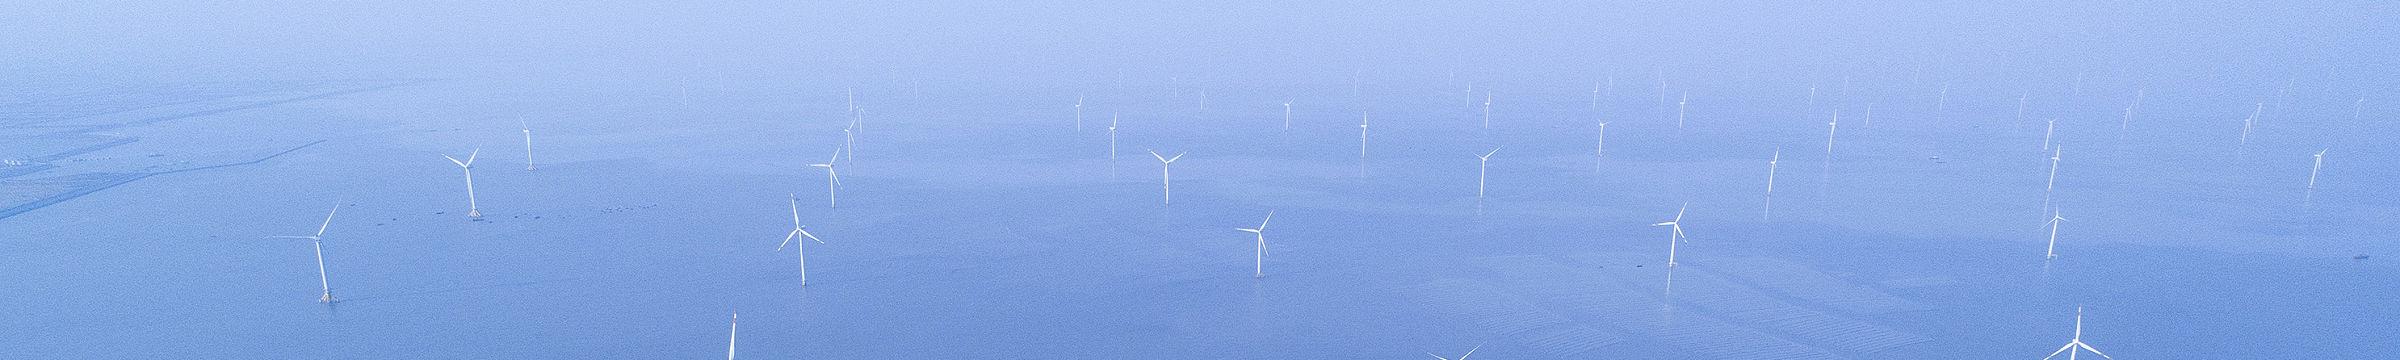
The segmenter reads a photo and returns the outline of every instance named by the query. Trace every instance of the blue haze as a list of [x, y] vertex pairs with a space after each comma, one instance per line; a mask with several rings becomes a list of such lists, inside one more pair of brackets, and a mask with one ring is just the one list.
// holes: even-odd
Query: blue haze
[[[1093, 2], [690, 2], [659, 4], [536, 2], [37, 2], [0, 10], [0, 169], [0, 358], [714, 358], [738, 309], [741, 358], [1400, 358], [1478, 350], [1475, 358], [1810, 359], [2035, 358], [2065, 343], [2083, 306], [2085, 341], [2119, 359], [2379, 358], [2400, 350], [2389, 320], [2398, 318], [2400, 147], [2400, 9], [2387, 2], [1676, 3], [1672, 2]], [[308, 243], [264, 236], [305, 235], [337, 203], [323, 253], [338, 303], [318, 304]], [[852, 93], [861, 110], [854, 157], [841, 160], [840, 208], [827, 209], [822, 160], [842, 144]], [[2046, 121], [2056, 118], [2058, 259], [2045, 262]], [[807, 243], [810, 284], [801, 288], [795, 251], [774, 249], [792, 214], [828, 243]], [[481, 220], [467, 219], [458, 168], [440, 157], [474, 151]], [[1272, 209], [1263, 279], [1244, 276], [1248, 232]], [[1663, 222], [1688, 203], [1670, 293]], [[1174, 205], [1161, 205], [1158, 163], [1145, 150], [1190, 154], [1173, 166]], [[1485, 199], [1475, 197], [1475, 155], [1494, 149]], [[533, 134], [537, 169], [525, 172], [520, 120]], [[1118, 159], [1108, 160], [1106, 123], [1120, 115]], [[1782, 151], [1769, 210], [1766, 161]], [[1358, 157], [1360, 115], [1370, 118], [1366, 159]], [[1826, 124], [1839, 115], [1833, 154], [1825, 153]], [[2327, 152], [2311, 191], [2311, 154]], [[1606, 156], [1594, 153], [1605, 120]]]

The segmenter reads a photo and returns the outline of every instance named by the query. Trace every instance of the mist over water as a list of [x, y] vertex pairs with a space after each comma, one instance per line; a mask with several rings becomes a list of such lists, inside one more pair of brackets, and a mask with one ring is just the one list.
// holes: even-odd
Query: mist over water
[[[2393, 285], [2400, 127], [2400, 8], [2372, 0], [2277, 4], [2163, 2], [1852, 3], [1480, 2], [928, 3], [700, 2], [693, 3], [263, 2], [35, 2], [0, 9], [0, 236], [0, 358], [713, 358], [740, 311], [740, 358], [1386, 358], [1466, 353], [1495, 358], [1885, 359], [2033, 357], [2065, 345], [2083, 307], [2083, 341], [2119, 359], [2312, 357], [2371, 358], [2396, 350], [2383, 319], [2400, 318]], [[321, 254], [334, 303], [319, 303], [307, 240], [265, 238], [308, 234], [334, 206]], [[809, 286], [801, 287], [798, 249], [775, 250], [794, 215], [825, 243], [806, 243]], [[442, 157], [472, 154], [477, 218], [469, 219], [462, 170]], [[838, 207], [829, 207], [823, 161], [840, 149]], [[1665, 222], [1687, 205], [1672, 271]], [[1172, 206], [1151, 151], [1172, 157]], [[1250, 232], [1272, 210], [1262, 261]], [[2044, 260], [2056, 211], [2056, 259]]]

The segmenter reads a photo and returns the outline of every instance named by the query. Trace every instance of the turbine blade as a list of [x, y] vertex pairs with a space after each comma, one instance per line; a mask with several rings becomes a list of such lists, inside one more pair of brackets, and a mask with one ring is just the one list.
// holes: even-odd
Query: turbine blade
[[791, 232], [787, 233], [787, 237], [779, 245], [775, 251], [779, 251], [785, 248], [789, 244], [792, 239], [800, 234], [800, 230], [795, 229]]
[[1268, 223], [1271, 222], [1273, 216], [1276, 210], [1270, 210], [1270, 212], [1262, 223], [1256, 230], [1262, 231], [1266, 228]]
[[1458, 360], [1465, 360], [1472, 355], [1475, 351], [1479, 349], [1482, 344], [1478, 344], [1477, 346], [1473, 348], [1467, 353], [1461, 356]]
[[329, 211], [328, 215], [321, 224], [319, 229], [315, 235], [321, 237], [322, 235], [327, 229], [329, 227], [330, 221], [338, 211], [340, 206], [338, 204]]
[[822, 239], [817, 237], [812, 234], [805, 231], [805, 229], [795, 229], [796, 232], [802, 236], [808, 239], [816, 241], [820, 243], [826, 243]]
[[288, 239], [310, 239], [312, 240], [317, 239], [320, 237], [308, 236], [269, 236], [265, 238]]
[[1184, 155], [1188, 154], [1188, 150], [1187, 152], [1180, 153], [1177, 155], [1173, 157], [1166, 160], [1166, 162], [1170, 163], [1180, 159]]
[[2094, 353], [2101, 356], [2105, 359], [2113, 360], [2113, 358], [2090, 346], [2079, 341], [2075, 342], [2075, 344], [2083, 349]]
[[1261, 233], [1261, 230], [1257, 229], [1241, 228], [1236, 228], [1236, 230], [1246, 232], [1257, 233]]
[[1486, 154], [1481, 157], [1486, 158], [1487, 158], [1495, 154], [1501, 148], [1499, 147], [1495, 147], [1494, 149], [1490, 151]]
[[459, 160], [446, 154], [441, 155], [450, 161], [451, 161], [455, 164], [462, 167], [466, 167], [467, 165], [466, 163]]
[[[825, 163], [828, 167], [836, 161], [840, 159], [842, 152], [840, 148], [835, 149], [832, 158], [826, 163]], [[844, 131], [847, 132], [847, 130]]]
[[1161, 156], [1153, 150], [1146, 149], [1149, 153], [1163, 163], [1170, 162], [1165, 157]]
[[1426, 354], [1440, 360], [1452, 360], [1429, 352]]
[[465, 161], [464, 166], [471, 166], [472, 164], [479, 155], [480, 149], [476, 147], [471, 153], [468, 159]]

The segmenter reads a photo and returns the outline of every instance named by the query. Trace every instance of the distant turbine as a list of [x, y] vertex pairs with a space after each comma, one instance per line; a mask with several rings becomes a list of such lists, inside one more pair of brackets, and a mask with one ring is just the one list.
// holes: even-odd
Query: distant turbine
[[2057, 232], [2062, 222], [2067, 221], [2060, 215], [2058, 210], [2054, 208], [2052, 217], [2046, 222], [2050, 230], [2048, 244], [2046, 250], [2046, 259], [2056, 259], [2055, 248]]
[[2069, 356], [2068, 360], [2075, 360], [2077, 352], [2088, 351], [2107, 359], [2113, 360], [2113, 358], [2088, 345], [2080, 340], [2083, 308], [2078, 306], [2075, 326], [2074, 335], [2069, 342], [2042, 360], [2047, 360], [2053, 358], [2058, 354], [2065, 353]]
[[1112, 114], [1112, 119], [1110, 124], [1107, 129], [1109, 134], [1109, 159], [1113, 160], [1117, 158], [1116, 147], [1117, 142], [1116, 137], [1118, 125], [1118, 115], [1113, 113]]
[[836, 160], [840, 160], [842, 153], [838, 148], [831, 158], [825, 163], [812, 164], [808, 166], [826, 169], [828, 176], [828, 200], [829, 208], [837, 207], [835, 201], [835, 188], [840, 185], [839, 179], [835, 167]]
[[533, 149], [529, 127], [522, 119], [520, 119], [521, 127], [521, 132], [523, 133], [526, 150], [526, 170], [531, 171], [535, 170], [533, 159]]
[[2253, 124], [2263, 110], [2263, 102], [2257, 105], [2254, 109], [2254, 113], [2249, 118], [2245, 119], [2241, 134], [2241, 139], [2239, 144], [2246, 146], [2247, 140], [2253, 126]]
[[843, 130], [845, 137], [844, 145], [837, 155], [838, 156], [842, 156], [851, 159], [855, 159], [854, 144], [854, 136], [855, 132], [850, 128], [841, 129]]
[[[822, 244], [824, 243], [821, 239], [806, 231], [805, 226], [800, 224], [799, 216], [797, 212], [797, 205], [796, 194], [792, 194], [790, 203], [795, 228], [788, 233], [786, 238], [775, 251], [779, 251], [792, 244], [792, 239], [799, 238], [816, 241]], [[799, 258], [801, 277], [801, 286], [805, 287], [807, 283], [807, 271], [805, 263], [805, 241], [795, 248]]]
[[1468, 352], [1462, 355], [1458, 359], [1453, 359], [1447, 358], [1428, 352], [1428, 354], [1440, 360], [1467, 360], [1470, 355], [1481, 347], [1481, 343], [1473, 348]]
[[2028, 103], [2029, 93], [2021, 94], [2019, 106], [2016, 113], [2015, 123], [2021, 124]]
[[1180, 153], [1172, 158], [1159, 155], [1155, 150], [1148, 150], [1150, 154], [1159, 160], [1162, 164], [1162, 191], [1164, 202], [1162, 203], [1171, 205], [1171, 176], [1170, 167], [1172, 163], [1178, 160], [1187, 153]]
[[2324, 155], [2328, 149], [2324, 149], [2314, 154], [2314, 161], [2308, 183], [2308, 189], [2314, 190], [2318, 173], [2321, 168]]
[[1838, 111], [1836, 111], [1829, 122], [1827, 145], [1826, 146], [1826, 151], [1828, 159], [1832, 158], [1835, 142], [1835, 135], [1838, 128]]
[[471, 166], [479, 153], [479, 148], [470, 153], [470, 157], [463, 161], [445, 154], [443, 156], [462, 168], [465, 175], [467, 187], [467, 192], [470, 202], [470, 210], [468, 214], [471, 218], [478, 218], [481, 216], [479, 210], [476, 204], [471, 171]]
[[2085, 77], [2089, 70], [2082, 70], [2084, 71], [2079, 71], [2074, 81], [2072, 88], [2072, 95], [2076, 95], [2079, 96], [2081, 88], [2084, 82]]
[[1688, 207], [1688, 202], [1684, 207], [1680, 208], [1675, 218], [1669, 221], [1653, 224], [1652, 226], [1671, 226], [1670, 239], [1670, 251], [1667, 266], [1671, 269], [1677, 265], [1676, 258], [1676, 243], [1680, 240], [1684, 239], [1684, 234], [1680, 227], [1680, 220], [1683, 216], [1685, 211]]
[[1478, 156], [1479, 160], [1478, 189], [1477, 195], [1478, 199], [1484, 198], [1485, 188], [1485, 184], [1486, 164], [1488, 164], [1488, 159], [1501, 148], [1496, 147], [1486, 154]]
[[1604, 121], [1599, 122], [1598, 133], [1596, 136], [1596, 157], [1605, 158], [1605, 129], [1609, 122]]
[[1360, 158], [1363, 162], [1367, 154], [1367, 140], [1368, 118], [1368, 112], [1362, 109], [1362, 120], [1359, 126], [1361, 130], [1360, 137]]
[[2048, 205], [2055, 187], [2055, 178], [2063, 151], [2063, 145], [2052, 149], [2054, 153], [2050, 159], [2053, 163], [2051, 167], [2047, 182], [2045, 188], [2044, 206]]
[[2365, 98], [2361, 96], [2354, 104], [2354, 109], [2352, 121], [2354, 123], [2356, 123], [2363, 111], [2363, 102]]
[[1807, 99], [1807, 105], [1809, 109], [1813, 110], [1816, 99], [1818, 92], [1818, 88], [1812, 85], [1809, 89], [1809, 95]]
[[733, 360], [735, 356], [735, 346], [738, 339], [738, 311], [733, 313], [731, 323], [729, 327], [728, 360]]
[[1688, 103], [1688, 93], [1682, 94], [1677, 102], [1678, 108], [1678, 112], [1677, 125], [1679, 130], [1684, 129], [1686, 104]]
[[317, 262], [320, 272], [320, 281], [322, 293], [320, 301], [324, 303], [330, 303], [334, 301], [330, 293], [330, 288], [322, 253], [322, 236], [329, 226], [331, 220], [338, 211], [338, 205], [331, 210], [321, 224], [319, 230], [311, 236], [273, 236], [269, 238], [294, 239], [304, 239], [311, 240], [315, 249]]
[[1774, 188], [1774, 181], [1777, 167], [1780, 157], [1780, 148], [1777, 147], [1769, 163], [1770, 167], [1766, 185], [1766, 192], [1767, 202], [1766, 213], [1771, 214], [1772, 195]]
[[2043, 140], [2043, 150], [2049, 150], [2052, 146], [2051, 142], [2055, 127], [2056, 118], [2050, 118], [2047, 123]]
[[2121, 112], [2120, 135], [2125, 131], [2129, 129], [2130, 118], [2133, 114], [2134, 106], [2130, 105]]
[[1274, 211], [1272, 210], [1257, 228], [1237, 228], [1236, 230], [1252, 233], [1256, 235], [1256, 246], [1254, 258], [1254, 278], [1263, 278], [1263, 257], [1267, 249], [1263, 236], [1263, 231], [1272, 218]]
[[1874, 108], [1875, 103], [1870, 103], [1866, 109], [1865, 113], [1861, 126], [1863, 127], [1867, 126], [1871, 126], [1872, 122], [1872, 111]]
[[1286, 109], [1283, 127], [1287, 131], [1290, 127], [1291, 118], [1292, 102], [1288, 99], [1284, 104]]
[[1077, 102], [1075, 106], [1075, 125], [1077, 132], [1081, 131], [1083, 120], [1083, 106], [1085, 95], [1079, 94]]
[[1602, 86], [1601, 82], [1595, 81], [1595, 86], [1591, 93], [1592, 93], [1591, 104], [1591, 110], [1596, 111], [1598, 110], [1597, 104], [1601, 96]]
[[1946, 107], [1946, 96], [1951, 84], [1945, 82], [1942, 89], [1941, 89], [1939, 97], [1937, 97], [1937, 107], [1934, 116], [1936, 120], [1942, 119], [1943, 112]]

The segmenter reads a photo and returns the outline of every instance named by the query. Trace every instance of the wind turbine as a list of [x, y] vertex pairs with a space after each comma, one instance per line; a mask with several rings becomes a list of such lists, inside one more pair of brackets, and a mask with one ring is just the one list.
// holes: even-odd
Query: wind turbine
[[[792, 239], [799, 238], [816, 241], [822, 244], [824, 243], [821, 239], [806, 231], [806, 227], [800, 224], [799, 216], [797, 212], [797, 205], [796, 194], [792, 194], [791, 199], [791, 208], [795, 228], [788, 233], [786, 237], [776, 250], [778, 252], [792, 243]], [[800, 246], [794, 247], [800, 258], [799, 262], [801, 274], [801, 286], [805, 287], [807, 283], [807, 271], [805, 263], [805, 242], [801, 242]]]
[[1077, 132], [1081, 131], [1083, 120], [1083, 106], [1085, 95], [1079, 94], [1077, 102], [1075, 106], [1075, 112], [1076, 120], [1075, 124]]
[[1484, 198], [1485, 188], [1485, 182], [1486, 166], [1488, 163], [1488, 159], [1501, 148], [1496, 147], [1486, 154], [1478, 156], [1479, 160], [1478, 189], [1477, 195], [1478, 199]]
[[1150, 154], [1159, 160], [1162, 164], [1162, 189], [1164, 204], [1171, 204], [1171, 173], [1169, 169], [1172, 163], [1178, 160], [1187, 153], [1180, 153], [1172, 158], [1161, 156], [1154, 150], [1148, 150]]
[[1254, 278], [1263, 278], [1263, 257], [1267, 249], [1263, 236], [1263, 231], [1271, 220], [1275, 210], [1271, 210], [1267, 216], [1257, 228], [1237, 228], [1236, 230], [1252, 233], [1256, 235], [1256, 249], [1254, 257]]
[[2046, 183], [2044, 205], [2048, 205], [2055, 187], [2055, 178], [2063, 149], [2063, 145], [2052, 149], [2054, 153], [2051, 159], [2053, 163]]
[[2019, 107], [2016, 114], [2015, 123], [2021, 124], [2024, 113], [2028, 103], [2029, 96], [2029, 92], [2021, 94]]
[[808, 166], [826, 169], [829, 178], [828, 187], [828, 198], [829, 208], [836, 207], [835, 200], [835, 190], [840, 184], [835, 167], [835, 162], [840, 159], [843, 152], [838, 149], [826, 163], [812, 164]]
[[1653, 224], [1652, 226], [1671, 226], [1670, 239], [1670, 251], [1667, 266], [1671, 269], [1677, 265], [1676, 258], [1676, 243], [1680, 240], [1684, 240], [1684, 234], [1680, 227], [1680, 220], [1683, 216], [1686, 209], [1688, 209], [1688, 202], [1683, 207], [1679, 208], [1677, 215], [1673, 220]]
[[2069, 355], [2069, 360], [2074, 360], [2078, 352], [2088, 351], [2107, 359], [2113, 360], [2113, 358], [2083, 342], [2080, 339], [2083, 315], [2083, 308], [2079, 306], [2077, 312], [2074, 335], [2069, 342], [2043, 359], [2046, 360], [2053, 358], [2062, 353]]
[[1360, 158], [1363, 162], [1367, 153], [1367, 144], [1368, 112], [1362, 109], [1362, 120], [1359, 126], [1361, 130], [1360, 137]]
[[526, 150], [526, 170], [531, 171], [535, 170], [533, 159], [533, 149], [529, 127], [520, 117], [521, 131], [523, 133]]
[[1439, 355], [1433, 354], [1429, 352], [1427, 354], [1441, 360], [1467, 360], [1470, 355], [1481, 347], [1481, 343], [1473, 348], [1468, 352], [1455, 359], [1446, 358]]
[[306, 239], [312, 241], [315, 251], [320, 274], [320, 281], [322, 293], [320, 301], [324, 303], [330, 303], [334, 301], [332, 297], [322, 254], [322, 236], [329, 226], [331, 220], [338, 211], [338, 205], [331, 209], [321, 224], [319, 230], [311, 236], [273, 236], [269, 238], [294, 239]]
[[[1780, 158], [1780, 148], [1777, 147], [1769, 163], [1770, 167], [1766, 185], [1766, 213], [1771, 214], [1772, 195], [1774, 187], [1774, 181], [1776, 173], [1776, 169]], [[1767, 215], [1762, 215], [1762, 219], [1766, 216]]]
[[1286, 108], [1285, 117], [1283, 126], [1284, 130], [1288, 130], [1290, 126], [1292, 106], [1292, 101], [1288, 99], [1284, 104]]
[[1112, 114], [1112, 119], [1110, 124], [1107, 129], [1109, 136], [1109, 159], [1113, 160], [1117, 158], [1116, 151], [1116, 136], [1118, 124], [1118, 115], [1113, 113]]
[[1605, 130], [1608, 122], [1604, 121], [1600, 121], [1598, 133], [1596, 136], [1596, 157], [1605, 158]]
[[1945, 81], [1937, 99], [1937, 107], [1934, 116], [1936, 120], [1942, 119], [1942, 114], [1946, 106], [1946, 101], [1947, 93], [1950, 87], [1950, 83]]
[[733, 360], [735, 356], [735, 346], [738, 339], [738, 311], [733, 313], [731, 324], [729, 328], [728, 360]]
[[1832, 158], [1835, 141], [1835, 133], [1838, 128], [1838, 111], [1836, 111], [1829, 122], [1827, 145], [1826, 146], [1826, 151], [1828, 159]]
[[1866, 109], [1865, 113], [1861, 126], [1863, 127], [1867, 126], [1871, 126], [1872, 122], [1872, 111], [1874, 108], [1875, 103], [1870, 103]]
[[478, 208], [476, 204], [471, 171], [472, 164], [476, 159], [479, 152], [479, 148], [473, 150], [468, 158], [463, 161], [445, 154], [443, 156], [462, 168], [467, 186], [467, 193], [470, 203], [470, 210], [468, 214], [471, 218], [478, 218], [481, 216]]
[[2046, 251], [2046, 259], [2055, 259], [2055, 247], [2057, 231], [2061, 224], [2067, 220], [2062, 217], [2057, 209], [2053, 208], [2053, 216], [2047, 221], [2047, 225], [2050, 229], [2048, 244]]
[[1688, 92], [1681, 95], [1681, 96], [1677, 102], [1678, 108], [1678, 114], [1677, 125], [1679, 130], [1684, 129], [1685, 113], [1686, 105], [1688, 102]]
[[1591, 93], [1592, 93], [1591, 104], [1591, 110], [1596, 111], [1598, 110], [1597, 104], [1601, 95], [1601, 82], [1595, 81], [1595, 86]]
[[853, 128], [844, 128], [843, 130], [845, 139], [843, 148], [839, 150], [838, 156], [845, 156], [851, 159], [855, 159], [854, 144], [854, 133]]
[[2315, 158], [2308, 184], [2308, 189], [2312, 190], [2315, 189], [2315, 185], [2318, 173], [2321, 168], [2323, 157], [2328, 149], [2324, 149], [2314, 154], [2314, 158]]
[[2258, 104], [2253, 113], [2250, 117], [2245, 119], [2241, 134], [2241, 139], [2239, 145], [2243, 145], [2246, 146], [2247, 138], [2249, 135], [2254, 122], [2263, 110], [2263, 102]]
[[2051, 142], [2055, 127], [2056, 118], [2050, 118], [2047, 123], [2043, 140], [2043, 149], [2046, 150], [2051, 149]]

